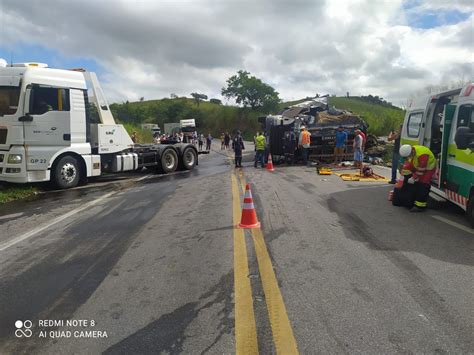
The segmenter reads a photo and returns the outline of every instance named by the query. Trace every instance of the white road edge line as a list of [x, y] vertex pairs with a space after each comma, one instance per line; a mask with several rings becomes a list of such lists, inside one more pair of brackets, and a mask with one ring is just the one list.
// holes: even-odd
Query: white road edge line
[[138, 182], [149, 178], [153, 175], [151, 174], [147, 174], [149, 175], [146, 175], [137, 179], [134, 179], [135, 182]]
[[190, 173], [190, 170], [184, 170], [182, 171], [177, 171], [167, 174], [149, 174], [139, 178], [132, 180], [135, 182], [143, 181], [143, 180], [147, 179], [158, 178], [162, 178], [171, 176], [184, 174], [189, 173]]
[[6, 250], [6, 249], [35, 235], [62, 221], [84, 210], [89, 208], [94, 205], [95, 205], [116, 193], [118, 191], [114, 191], [104, 195], [97, 199], [85, 204], [53, 220], [49, 223], [34, 229], [24, 234], [17, 237], [10, 241], [0, 245], [0, 252]]
[[438, 220], [448, 224], [462, 230], [474, 235], [474, 230], [468, 227], [438, 215], [431, 215], [431, 217]]
[[24, 214], [23, 212], [19, 212], [19, 213], [10, 214], [2, 216], [0, 216], [0, 220], [14, 218], [22, 216]]

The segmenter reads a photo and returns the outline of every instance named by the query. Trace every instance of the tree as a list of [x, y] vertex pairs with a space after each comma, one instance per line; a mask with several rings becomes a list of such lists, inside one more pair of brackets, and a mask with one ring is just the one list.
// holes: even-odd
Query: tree
[[209, 102], [215, 104], [220, 105], [222, 104], [221, 100], [213, 98], [209, 100]]
[[140, 97], [140, 102], [143, 102], [145, 98], [144, 97]]
[[237, 74], [227, 79], [227, 87], [222, 88], [221, 94], [227, 98], [234, 98], [237, 103], [242, 105], [245, 107], [250, 107], [254, 110], [261, 109], [268, 111], [274, 110], [280, 101], [279, 94], [270, 86], [254, 76], [250, 76], [250, 73], [246, 71], [240, 70]]
[[171, 93], [170, 96], [171, 99], [177, 99], [178, 97], [179, 96], [174, 93]]
[[195, 92], [196, 93], [191, 93], [191, 95], [194, 99], [195, 102], [198, 107], [199, 105], [201, 100], [205, 100], [208, 99], [208, 96], [204, 94], [197, 93]]

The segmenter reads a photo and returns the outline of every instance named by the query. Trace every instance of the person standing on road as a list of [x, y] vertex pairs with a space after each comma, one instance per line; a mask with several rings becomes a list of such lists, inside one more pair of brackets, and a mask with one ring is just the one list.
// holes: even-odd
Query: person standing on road
[[213, 139], [210, 132], [209, 132], [207, 137], [206, 140], [206, 151], [210, 151], [212, 142], [212, 138]]
[[265, 137], [262, 133], [258, 132], [256, 137], [255, 138], [255, 149], [256, 153], [255, 156], [254, 167], [257, 168], [258, 162], [260, 162], [263, 169], [265, 167], [264, 162], [265, 143], [266, 141]]
[[436, 169], [436, 159], [434, 155], [428, 147], [417, 145], [413, 145], [405, 144], [400, 147], [400, 155], [402, 158], [406, 158], [404, 165], [405, 170], [411, 170], [412, 176], [407, 181], [407, 183], [415, 185], [415, 202], [413, 207], [409, 212], [422, 212], [426, 210], [431, 185], [431, 181]]
[[354, 159], [354, 165], [355, 167], [360, 169], [362, 167], [363, 155], [363, 139], [361, 133], [361, 131], [357, 129], [356, 131], [355, 129], [355, 135], [353, 143]]
[[224, 145], [226, 150], [228, 150], [230, 145], [230, 136], [228, 132], [226, 132], [224, 136]]
[[391, 180], [388, 184], [395, 184], [397, 179], [397, 172], [399, 164], [400, 157], [399, 152], [400, 148], [400, 144], [401, 132], [402, 126], [400, 126], [400, 131], [398, 132], [394, 130], [391, 131], [388, 137], [388, 141], [394, 141], [394, 146], [392, 154]]
[[232, 147], [234, 151], [235, 155], [235, 167], [242, 167], [242, 151], [245, 150], [243, 139], [241, 135], [240, 129], [239, 131], [238, 129], [237, 133], [232, 142]]
[[198, 135], [198, 141], [199, 151], [202, 151], [204, 139], [204, 135], [202, 133]]
[[221, 143], [221, 149], [222, 151], [225, 147], [225, 136], [223, 132], [220, 137]]
[[309, 164], [308, 157], [310, 145], [311, 138], [311, 134], [307, 131], [305, 126], [301, 126], [301, 131], [299, 137], [298, 144], [302, 152], [303, 159], [304, 163], [304, 165], [308, 165]]
[[337, 131], [336, 134], [336, 143], [334, 151], [334, 159], [335, 163], [342, 162], [345, 151], [345, 147], [348, 135], [347, 133], [342, 126], [339, 126]]

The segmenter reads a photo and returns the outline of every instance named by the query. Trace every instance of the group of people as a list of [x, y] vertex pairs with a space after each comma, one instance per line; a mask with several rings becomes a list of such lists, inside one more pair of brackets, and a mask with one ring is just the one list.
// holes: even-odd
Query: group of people
[[[294, 161], [295, 153], [296, 149], [300, 150], [304, 165], [309, 165], [309, 152], [311, 144], [311, 134], [305, 126], [301, 126], [299, 135], [297, 138], [294, 131], [290, 131], [286, 134], [284, 143], [285, 149], [285, 154], [287, 157], [287, 161], [291, 159]], [[364, 153], [366, 138], [365, 133], [359, 128], [354, 130], [353, 151], [354, 165], [360, 169], [364, 156], [363, 151]], [[336, 132], [336, 139], [334, 151], [334, 162], [337, 163], [342, 162], [346, 153], [349, 134], [341, 125]]]
[[202, 133], [197, 135], [197, 139], [198, 147], [199, 151], [202, 151], [204, 142], [206, 142], [206, 151], [210, 151], [213, 138], [210, 131], [206, 137]]
[[[436, 160], [434, 155], [428, 147], [416, 145], [412, 146], [407, 144], [400, 146], [400, 141], [401, 131], [392, 131], [388, 137], [389, 141], [394, 141], [395, 144], [393, 153], [392, 172], [392, 178], [390, 183], [395, 184], [397, 177], [397, 171], [400, 171], [406, 184], [414, 185], [415, 189], [414, 205], [411, 211], [418, 212], [426, 210], [428, 197], [430, 190], [430, 183], [436, 168]], [[255, 150], [254, 167], [265, 167], [265, 158], [268, 153], [267, 139], [262, 132], [258, 132], [254, 138]], [[364, 155], [364, 150], [366, 141], [366, 137], [364, 133], [361, 129], [355, 129], [354, 134], [353, 146], [354, 162], [356, 167], [361, 168]], [[338, 128], [336, 135], [336, 146], [334, 151], [335, 161], [342, 161], [346, 150], [346, 146], [348, 138], [348, 133], [342, 126]], [[304, 163], [308, 164], [308, 153], [311, 142], [311, 135], [303, 125], [297, 141], [298, 147], [301, 151]], [[232, 141], [232, 145], [235, 155], [235, 167], [242, 167], [242, 152], [245, 148], [241, 132], [238, 130], [236, 135]], [[290, 132], [291, 137], [286, 137], [290, 141], [296, 141], [294, 133]]]
[[[255, 151], [254, 167], [257, 168], [258, 163], [261, 163], [262, 168], [265, 167], [265, 153], [267, 145], [265, 136], [261, 132], [257, 132], [256, 136], [254, 137]], [[244, 141], [240, 130], [237, 130], [236, 135], [232, 139], [232, 148], [234, 152], [234, 157], [235, 167], [238, 168], [242, 167], [242, 156], [245, 149]], [[224, 143], [224, 148], [221, 149], [227, 149]], [[229, 136], [229, 145], [230, 143], [230, 134]]]
[[[364, 151], [365, 147], [366, 137], [365, 133], [359, 128], [354, 130], [353, 149], [353, 158], [355, 167], [361, 168], [364, 157]], [[347, 140], [349, 135], [347, 131], [341, 125], [336, 132], [335, 146], [334, 151], [334, 159], [335, 163], [341, 162], [344, 158], [346, 150]]]
[[231, 135], [227, 132], [223, 133], [222, 133], [220, 137], [221, 143], [221, 150], [228, 150], [230, 147], [230, 143], [232, 139]]

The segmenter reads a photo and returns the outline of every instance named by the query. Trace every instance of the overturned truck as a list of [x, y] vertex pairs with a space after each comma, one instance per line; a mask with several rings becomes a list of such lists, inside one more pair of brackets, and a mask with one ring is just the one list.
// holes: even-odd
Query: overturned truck
[[301, 130], [301, 126], [305, 126], [311, 134], [311, 142], [309, 154], [310, 160], [317, 161], [332, 161], [335, 144], [336, 132], [339, 126], [342, 126], [348, 134], [348, 138], [344, 158], [351, 158], [353, 155], [352, 143], [353, 143], [355, 129], [359, 128], [365, 133], [367, 130], [368, 125], [361, 117], [347, 111], [342, 111], [328, 106], [327, 97], [318, 97], [286, 108], [276, 115], [271, 115], [259, 117], [262, 128], [266, 133], [269, 151], [275, 161], [280, 162], [286, 161], [291, 162], [298, 160], [302, 153], [298, 150], [297, 140]]

